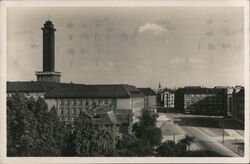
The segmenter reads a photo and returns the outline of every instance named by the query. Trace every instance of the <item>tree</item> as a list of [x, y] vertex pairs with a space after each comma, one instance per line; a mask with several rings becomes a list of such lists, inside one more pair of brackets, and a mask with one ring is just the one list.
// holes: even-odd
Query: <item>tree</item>
[[153, 156], [154, 154], [154, 150], [152, 146], [148, 143], [143, 142], [143, 141], [138, 139], [136, 136], [130, 134], [128, 135], [123, 136], [122, 140], [119, 140], [119, 141], [116, 148], [116, 156], [128, 156], [132, 157], [139, 156]]
[[190, 146], [192, 142], [193, 142], [195, 138], [191, 136], [187, 135], [186, 134], [185, 138], [184, 138], [179, 141], [185, 145], [190, 149]]
[[176, 149], [176, 145], [174, 141], [165, 141], [167, 142], [163, 142], [156, 150], [157, 154], [157, 156], [168, 157], [172, 157], [177, 155]]
[[194, 139], [194, 137], [187, 135], [182, 139], [176, 143], [174, 141], [170, 141], [164, 142], [156, 149], [157, 156], [186, 156], [188, 151], [187, 150], [187, 146], [190, 146]]
[[24, 96], [23, 94], [18, 94], [18, 93], [14, 95], [13, 95], [11, 99], [8, 99], [7, 104], [7, 155], [10, 156], [31, 156], [34, 151], [36, 151], [35, 146], [37, 141], [36, 139], [38, 136], [37, 132], [35, 128], [37, 124], [37, 120], [34, 117], [34, 113], [27, 109], [27, 100]]
[[162, 133], [160, 129], [156, 127], [156, 119], [157, 115], [156, 114], [146, 110], [142, 112], [142, 116], [140, 117], [139, 122], [134, 124], [133, 127], [133, 131], [136, 137], [141, 140], [141, 141], [145, 143], [149, 143], [152, 146], [158, 146], [161, 142], [162, 137]]
[[33, 98], [27, 99], [23, 94], [17, 93], [7, 100], [7, 144], [8, 156], [58, 156], [61, 154], [64, 143], [64, 127], [57, 116], [55, 107], [49, 112], [47, 106], [43, 98], [38, 98], [37, 102]]
[[[73, 155], [74, 156], [100, 156], [111, 155], [114, 148], [114, 137], [109, 129], [103, 126], [96, 126], [92, 120], [88, 119], [80, 119], [78, 118], [75, 123], [75, 125], [74, 129], [70, 135], [68, 136], [72, 139], [69, 140], [69, 144], [64, 153], [65, 156]], [[73, 154], [67, 154], [67, 152], [71, 153]]]

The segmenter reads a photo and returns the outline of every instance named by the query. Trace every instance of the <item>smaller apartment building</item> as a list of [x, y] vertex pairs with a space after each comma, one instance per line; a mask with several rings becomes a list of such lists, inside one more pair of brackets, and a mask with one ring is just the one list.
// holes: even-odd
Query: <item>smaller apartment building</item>
[[158, 105], [161, 106], [165, 107], [166, 108], [174, 108], [175, 106], [175, 92], [173, 90], [166, 88], [164, 89], [160, 91], [159, 90], [158, 97]]

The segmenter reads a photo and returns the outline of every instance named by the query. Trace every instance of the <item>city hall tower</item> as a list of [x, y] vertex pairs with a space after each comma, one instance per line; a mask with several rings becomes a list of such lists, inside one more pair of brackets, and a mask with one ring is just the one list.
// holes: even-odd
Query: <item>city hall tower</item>
[[56, 72], [55, 69], [55, 33], [56, 29], [54, 27], [53, 23], [49, 20], [48, 20], [44, 23], [44, 27], [41, 28], [43, 32], [43, 71], [40, 71], [36, 72], [37, 80], [38, 81], [52, 82], [56, 82], [59, 83], [61, 74], [60, 72]]

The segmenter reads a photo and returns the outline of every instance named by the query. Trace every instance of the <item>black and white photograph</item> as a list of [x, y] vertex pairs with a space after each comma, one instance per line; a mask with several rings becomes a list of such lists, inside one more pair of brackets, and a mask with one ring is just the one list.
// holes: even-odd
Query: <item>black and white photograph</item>
[[167, 1], [156, 2], [150, 1], [139, 2], [127, 1], [92, 2], [86, 1], [81, 2], [57, 1], [53, 3], [42, 1], [39, 5], [33, 1], [10, 2], [5, 0], [2, 4], [2, 29], [1, 81], [1, 97], [1, 108], [5, 111], [1, 115], [1, 133], [2, 162], [23, 163], [26, 157], [35, 157], [38, 163], [48, 158], [55, 162], [82, 163], [87, 162], [100, 163], [109, 161], [109, 163], [120, 162], [166, 163], [170, 162], [229, 163], [249, 163], [249, 52], [249, 0], [234, 2], [225, 0], [212, 2], [195, 1], [172, 4]]

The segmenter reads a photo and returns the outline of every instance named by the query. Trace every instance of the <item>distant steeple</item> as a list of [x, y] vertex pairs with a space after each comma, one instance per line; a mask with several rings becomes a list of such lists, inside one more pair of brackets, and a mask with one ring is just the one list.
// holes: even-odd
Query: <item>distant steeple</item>
[[158, 90], [159, 92], [162, 88], [161, 87], [161, 83], [159, 81]]

